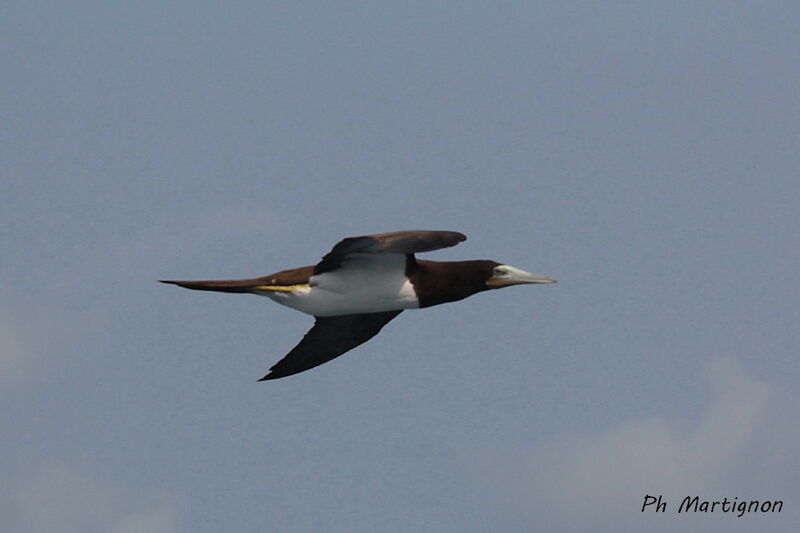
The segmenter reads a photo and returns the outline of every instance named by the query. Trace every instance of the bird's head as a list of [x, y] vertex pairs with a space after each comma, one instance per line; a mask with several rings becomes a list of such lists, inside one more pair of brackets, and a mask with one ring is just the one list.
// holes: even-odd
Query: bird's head
[[485, 282], [486, 287], [490, 289], [496, 289], [509, 286], [521, 284], [548, 284], [558, 282], [555, 279], [542, 275], [527, 272], [509, 265], [502, 264], [495, 262], [490, 262], [490, 270]]

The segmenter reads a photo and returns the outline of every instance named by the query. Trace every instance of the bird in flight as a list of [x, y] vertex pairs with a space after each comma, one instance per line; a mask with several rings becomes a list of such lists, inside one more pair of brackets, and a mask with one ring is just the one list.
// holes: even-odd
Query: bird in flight
[[489, 260], [440, 262], [417, 259], [414, 254], [453, 246], [466, 239], [466, 235], [451, 231], [409, 230], [345, 238], [338, 243], [315, 265], [286, 270], [258, 278], [230, 280], [183, 281], [165, 280], [159, 281], [190, 289], [236, 293], [247, 293], [265, 296], [278, 303], [314, 316], [316, 322], [299, 343], [259, 381], [277, 379], [305, 371], [331, 360], [362, 344], [374, 336], [390, 321], [406, 309], [424, 308], [463, 299], [479, 292], [521, 284], [555, 284], [555, 279]]

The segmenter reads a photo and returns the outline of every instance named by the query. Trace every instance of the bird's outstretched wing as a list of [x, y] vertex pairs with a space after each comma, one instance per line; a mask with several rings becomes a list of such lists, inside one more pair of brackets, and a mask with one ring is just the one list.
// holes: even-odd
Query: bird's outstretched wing
[[466, 236], [460, 233], [451, 231], [409, 230], [345, 238], [335, 245], [314, 268], [314, 275], [338, 269], [348, 256], [356, 254], [381, 253], [411, 254], [430, 251], [453, 246], [465, 240]]
[[356, 314], [322, 317], [315, 317], [315, 324], [297, 345], [282, 359], [270, 368], [270, 372], [258, 381], [275, 379], [295, 374], [307, 370], [331, 360], [360, 345], [374, 336], [390, 321], [403, 311], [400, 310], [384, 312], [363, 314]]

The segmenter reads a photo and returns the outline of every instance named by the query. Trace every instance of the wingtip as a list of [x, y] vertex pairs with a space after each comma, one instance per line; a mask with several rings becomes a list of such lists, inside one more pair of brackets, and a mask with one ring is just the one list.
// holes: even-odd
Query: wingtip
[[448, 234], [448, 237], [452, 238], [451, 242], [445, 245], [445, 247], [451, 247], [456, 245], [467, 240], [467, 236], [461, 232], [453, 231], [443, 231], [442, 233]]

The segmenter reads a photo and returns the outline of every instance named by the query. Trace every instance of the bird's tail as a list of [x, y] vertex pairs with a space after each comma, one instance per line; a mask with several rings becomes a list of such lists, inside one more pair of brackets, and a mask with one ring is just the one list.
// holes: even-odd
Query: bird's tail
[[211, 291], [234, 293], [250, 293], [257, 287], [264, 284], [262, 279], [255, 279], [223, 280], [206, 280], [186, 281], [164, 280], [158, 280], [163, 283], [174, 284], [189, 289]]

